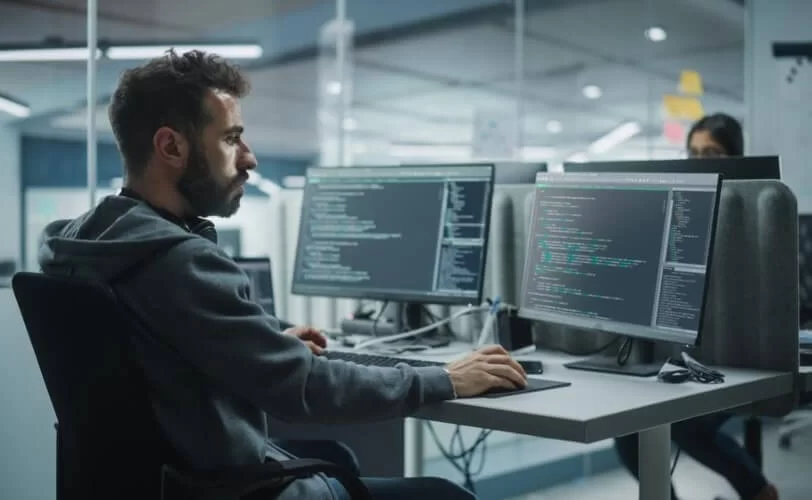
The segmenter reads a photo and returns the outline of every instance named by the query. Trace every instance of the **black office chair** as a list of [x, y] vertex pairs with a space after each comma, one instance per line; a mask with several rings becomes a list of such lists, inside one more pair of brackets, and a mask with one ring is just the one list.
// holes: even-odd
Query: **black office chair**
[[[801, 214], [798, 221], [799, 243], [799, 324], [802, 329], [812, 328], [812, 214]], [[779, 430], [779, 446], [783, 449], [791, 449], [793, 437], [812, 428], [812, 410], [808, 403], [812, 395], [808, 394], [802, 394], [799, 403], [800, 408], [783, 418]], [[802, 366], [809, 364], [810, 348], [806, 345], [801, 345], [800, 362]]]
[[368, 500], [369, 493], [359, 478], [347, 474], [334, 464], [320, 460], [304, 459], [260, 464], [206, 473], [184, 470], [158, 425], [153, 413], [144, 376], [134, 359], [129, 339], [137, 329], [109, 288], [89, 281], [22, 272], [13, 276], [12, 286], [46, 386], [57, 417], [57, 500], [86, 500], [90, 498], [107, 498], [149, 500], [239, 500], [261, 493], [266, 500], [294, 479], [324, 473], [341, 481], [353, 498]]

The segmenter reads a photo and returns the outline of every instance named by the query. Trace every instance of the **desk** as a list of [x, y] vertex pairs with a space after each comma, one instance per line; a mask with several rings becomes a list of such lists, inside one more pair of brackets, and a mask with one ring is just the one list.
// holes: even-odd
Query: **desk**
[[[414, 417], [423, 419], [569, 441], [588, 443], [633, 433], [640, 432], [640, 500], [670, 500], [670, 424], [699, 416], [745, 405], [751, 402], [777, 397], [793, 391], [793, 373], [784, 373], [722, 368], [727, 377], [724, 384], [706, 385], [693, 383], [665, 384], [652, 379], [566, 369], [562, 364], [579, 358], [548, 352], [536, 352], [519, 358], [543, 360], [546, 373], [537, 377], [570, 382], [572, 386], [494, 399], [464, 399], [428, 406], [420, 410]], [[443, 359], [438, 355], [412, 355], [422, 359]], [[458, 353], [446, 355], [446, 359], [461, 357]]]

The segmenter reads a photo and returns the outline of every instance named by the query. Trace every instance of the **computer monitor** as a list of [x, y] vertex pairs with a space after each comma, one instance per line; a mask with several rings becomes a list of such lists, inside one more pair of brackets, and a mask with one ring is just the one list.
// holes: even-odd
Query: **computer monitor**
[[503, 184], [532, 184], [535, 182], [536, 174], [540, 172], [547, 172], [547, 163], [504, 162], [497, 162], [495, 166], [494, 183], [498, 185]]
[[481, 302], [489, 231], [494, 169], [492, 164], [474, 165], [433, 165], [385, 167], [309, 168], [306, 175], [299, 235], [292, 282], [292, 293], [300, 295], [381, 300], [405, 303], [463, 305]]
[[269, 258], [263, 258], [235, 257], [234, 260], [238, 265], [248, 276], [250, 281], [249, 290], [249, 298], [255, 301], [263, 308], [266, 313], [275, 317], [276, 315], [271, 264]]
[[[719, 201], [720, 179], [719, 174], [695, 174], [552, 173], [538, 174], [525, 260], [523, 285], [518, 314], [528, 319], [612, 333], [637, 339], [695, 345], [699, 343]], [[646, 373], [635, 373], [633, 366], [617, 366], [616, 358], [569, 364], [571, 368], [596, 369], [651, 376], [649, 366]]]
[[631, 173], [647, 173], [651, 172], [672, 173], [719, 173], [724, 180], [743, 180], [780, 179], [780, 162], [778, 156], [752, 156], [745, 157], [701, 158], [660, 160], [589, 162], [584, 163], [566, 162], [563, 166], [564, 172], [586, 172], [603, 173], [608, 172]]

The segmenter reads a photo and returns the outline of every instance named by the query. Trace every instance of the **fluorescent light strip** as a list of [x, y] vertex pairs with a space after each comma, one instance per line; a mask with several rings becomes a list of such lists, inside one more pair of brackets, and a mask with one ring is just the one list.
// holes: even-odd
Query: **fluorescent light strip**
[[4, 97], [0, 97], [0, 111], [1, 111], [16, 117], [23, 118], [30, 116], [30, 109], [28, 106], [21, 104], [9, 99]]
[[[439, 145], [394, 144], [389, 149], [389, 155], [394, 157], [413, 158], [443, 158], [466, 159], [472, 158], [472, 153], [471, 146], [455, 145]], [[539, 146], [526, 146], [521, 149], [521, 160], [530, 161], [545, 160], [554, 157], [556, 153], [555, 148]]]
[[403, 144], [399, 145], [392, 145], [389, 149], [389, 155], [394, 157], [413, 158], [469, 158], [471, 155], [471, 148], [467, 146], [441, 145], [410, 145]]
[[589, 145], [588, 152], [592, 154], [601, 154], [605, 153], [626, 141], [641, 132], [642, 128], [638, 122], [626, 122], [612, 130]]
[[[78, 47], [74, 48], [57, 48], [23, 49], [0, 50], [0, 62], [34, 62], [77, 61], [87, 60], [89, 49], [84, 47]], [[98, 60], [102, 54], [102, 50], [97, 50], [96, 57]]]
[[193, 50], [199, 50], [217, 54], [225, 58], [234, 59], [256, 59], [262, 56], [263, 50], [261, 46], [256, 44], [221, 44], [199, 45], [187, 45], [180, 44], [176, 45], [165, 45], [111, 46], [106, 50], [106, 54], [109, 59], [118, 60], [149, 59], [162, 56], [168, 51], [172, 49], [179, 53], [184, 53]]

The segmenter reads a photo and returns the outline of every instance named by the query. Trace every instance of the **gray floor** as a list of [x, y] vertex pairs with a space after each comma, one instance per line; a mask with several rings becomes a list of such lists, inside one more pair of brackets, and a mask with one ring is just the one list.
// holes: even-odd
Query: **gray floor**
[[[780, 450], [777, 443], [777, 429], [769, 426], [765, 430], [764, 439], [765, 469], [768, 480], [778, 487], [780, 500], [807, 500], [812, 498], [812, 430], [795, 438], [791, 450]], [[590, 500], [636, 500], [638, 495], [637, 484], [625, 471], [618, 470], [566, 485], [520, 497], [513, 500], [554, 500], [567, 499]], [[724, 480], [687, 457], [683, 455], [674, 474], [674, 480], [680, 500], [712, 500], [717, 497], [733, 500], [737, 499], [736, 494]]]

